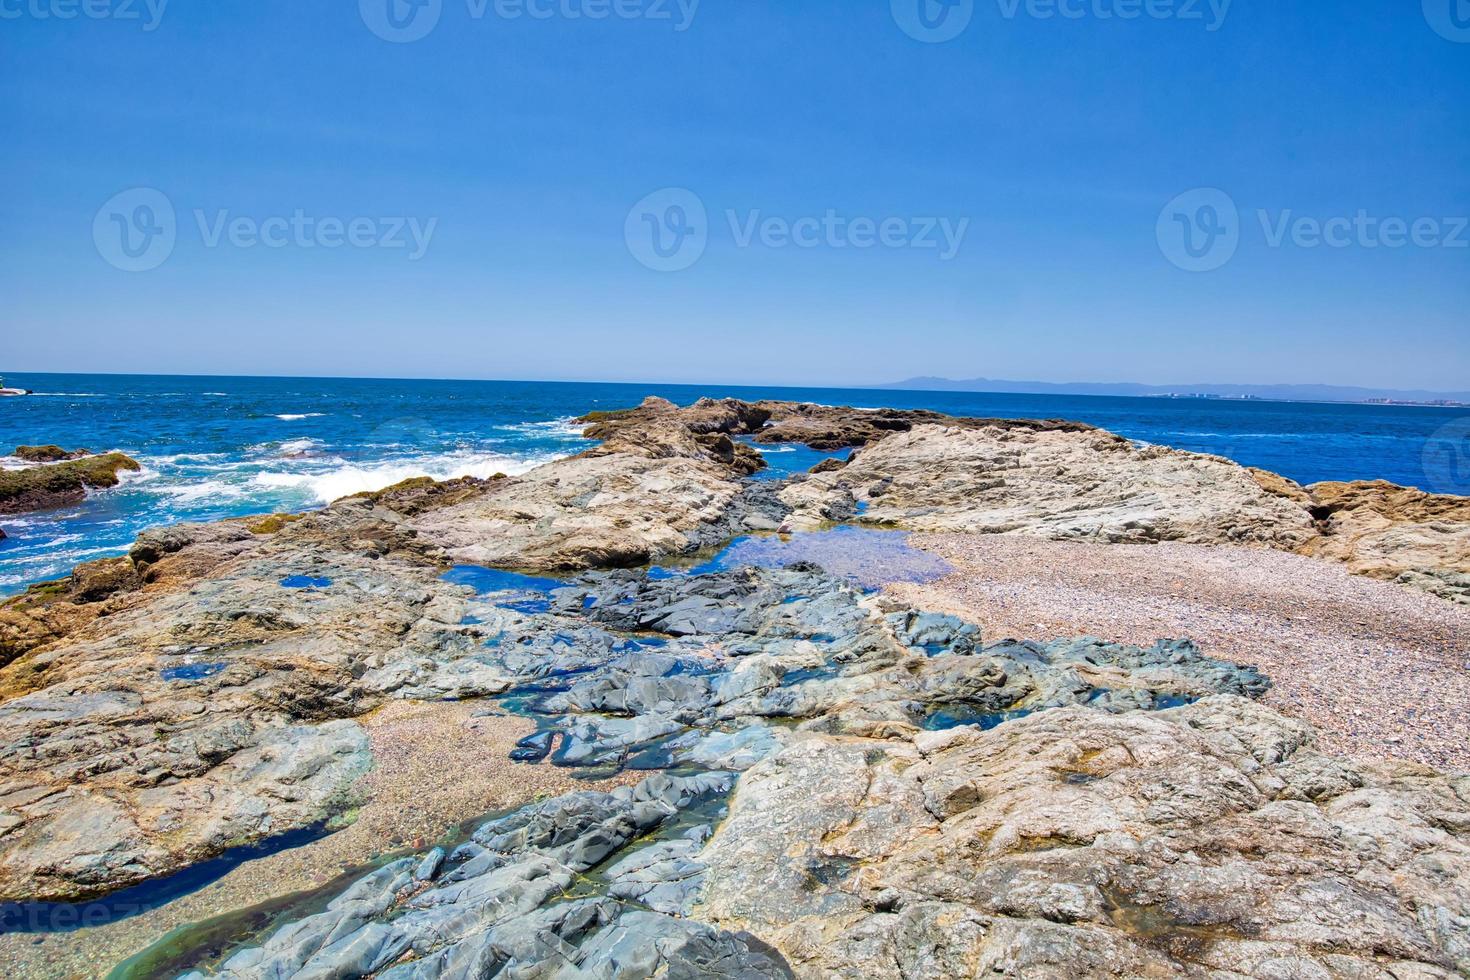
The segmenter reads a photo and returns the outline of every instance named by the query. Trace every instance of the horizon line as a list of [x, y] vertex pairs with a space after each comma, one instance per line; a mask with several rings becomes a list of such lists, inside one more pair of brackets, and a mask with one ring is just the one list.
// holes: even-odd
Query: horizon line
[[[647, 386], [690, 388], [712, 387], [746, 389], [811, 389], [828, 391], [899, 392], [928, 395], [986, 395], [996, 397], [1051, 397], [1124, 399], [1155, 401], [1172, 397], [1168, 394], [1147, 395], [1043, 391], [1031, 392], [952, 388], [909, 388], [901, 386], [912, 381], [929, 380], [962, 383], [967, 380], [1056, 386], [1079, 385], [1135, 385], [1168, 389], [1168, 384], [1133, 381], [1017, 381], [995, 378], [957, 379], [922, 375], [895, 382], [846, 385], [702, 381], [612, 380], [517, 378], [286, 374], [151, 373], [91, 371], [18, 371], [0, 372], [0, 378], [22, 376], [149, 378], [455, 383]], [[1464, 406], [1406, 402], [1293, 398], [1254, 396], [1247, 398], [1218, 397], [1199, 400], [1293, 404], [1357, 405], [1367, 407], [1387, 407], [1455, 409]], [[1215, 386], [1254, 387], [1317, 387], [1376, 390], [1364, 385], [1345, 385], [1322, 382], [1193, 382], [1178, 385], [1182, 388]], [[1381, 389], [1410, 395], [1415, 391], [1431, 394], [1468, 394], [1459, 392], [1437, 392], [1427, 389]], [[1181, 398], [1200, 397], [1181, 394]]]

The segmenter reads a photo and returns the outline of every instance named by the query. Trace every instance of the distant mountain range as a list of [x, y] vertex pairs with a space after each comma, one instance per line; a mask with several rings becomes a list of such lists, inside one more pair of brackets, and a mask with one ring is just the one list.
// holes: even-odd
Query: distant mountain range
[[933, 377], [917, 377], [903, 381], [871, 387], [886, 389], [996, 393], [1200, 398], [1358, 403], [1386, 403], [1470, 405], [1470, 391], [1450, 392], [1387, 389], [1326, 385], [1258, 385], [1224, 384], [1150, 385], [1134, 383], [1099, 383], [1085, 382], [1061, 383], [984, 379], [955, 380]]

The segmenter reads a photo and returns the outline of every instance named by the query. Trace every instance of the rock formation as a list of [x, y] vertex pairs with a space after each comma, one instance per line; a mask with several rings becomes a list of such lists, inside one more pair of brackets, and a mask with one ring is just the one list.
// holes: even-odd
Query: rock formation
[[845, 467], [821, 472], [782, 490], [781, 497], [796, 512], [788, 526], [811, 527], [853, 515], [861, 504], [864, 520], [918, 530], [954, 530], [1123, 543], [1144, 543], [1167, 540], [1201, 543], [1262, 544], [1294, 549], [1316, 535], [1310, 514], [1288, 500], [1264, 490], [1247, 470], [1225, 459], [1152, 446], [1137, 447], [1104, 432], [1032, 431], [994, 427], [963, 428], [924, 424], [860, 450]]
[[696, 917], [719, 929], [747, 929], [781, 951], [798, 977], [837, 977], [1442, 977], [1465, 975], [1470, 959], [1470, 778], [1449, 779], [1410, 765], [1359, 767], [1313, 753], [1306, 728], [1248, 701], [1224, 695], [1169, 712], [1114, 715], [1075, 707], [1036, 714], [987, 731], [966, 727], [875, 744], [816, 737], [799, 739], [743, 776], [728, 819], [697, 859], [708, 868]]
[[[416, 481], [339, 501], [319, 512], [158, 529], [142, 535], [128, 556], [91, 563], [0, 606], [0, 901], [75, 900], [160, 877], [233, 847], [340, 817], [372, 757], [357, 718], [390, 699], [490, 698], [537, 723], [514, 758], [609, 772], [666, 769], [633, 788], [544, 800], [483, 824], [463, 846], [389, 863], [330, 900], [323, 911], [233, 943], [221, 968], [230, 978], [539, 976], [1263, 976], [1450, 977], [1470, 969], [1470, 780], [1403, 765], [1356, 766], [1314, 753], [1309, 729], [1253, 703], [1269, 679], [1178, 639], [1132, 648], [1080, 637], [1033, 644], [981, 637], [973, 624], [914, 608], [804, 561], [783, 568], [685, 560], [740, 533], [846, 522], [1142, 543], [1164, 540], [1241, 543], [1320, 553], [1381, 577], [1453, 581], [1465, 545], [1463, 503], [1386, 486], [1302, 487], [1218, 458], [1140, 446], [1086, 426], [707, 400], [687, 409], [656, 401], [589, 421], [599, 445], [516, 478]], [[744, 479], [763, 464], [749, 444], [794, 439], [855, 448], [853, 456], [782, 484]]]
[[99, 456], [88, 456], [65, 452], [57, 447], [22, 447], [17, 448], [15, 456], [30, 460], [57, 460], [17, 469], [0, 470], [0, 514], [14, 514], [73, 505], [85, 499], [87, 489], [113, 488], [120, 482], [118, 474], [123, 471], [138, 471], [141, 467], [136, 461], [120, 453], [110, 453]]
[[1318, 483], [1309, 487], [1312, 511], [1321, 523], [1322, 534], [1302, 549], [1305, 553], [1344, 562], [1356, 574], [1402, 582], [1459, 603], [1470, 604], [1470, 498], [1433, 494], [1380, 481], [1347, 483]]

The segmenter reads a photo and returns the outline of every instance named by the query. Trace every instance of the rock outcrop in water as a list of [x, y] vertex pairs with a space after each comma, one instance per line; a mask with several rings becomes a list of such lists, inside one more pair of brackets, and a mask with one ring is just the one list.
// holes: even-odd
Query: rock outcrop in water
[[[138, 471], [141, 467], [136, 461], [120, 453], [110, 453], [98, 456], [80, 456], [60, 450], [56, 447], [19, 447], [14, 455], [23, 458], [53, 460], [22, 468], [0, 470], [0, 514], [15, 514], [74, 505], [85, 499], [87, 490], [115, 487], [120, 482], [119, 473], [126, 471]], [[52, 456], [51, 449], [63, 453], [60, 457]]]
[[[515, 757], [596, 771], [669, 769], [636, 789], [547, 800], [482, 826], [470, 845], [381, 868], [317, 914], [232, 950], [232, 977], [687, 976], [1260, 975], [1447, 976], [1470, 969], [1470, 782], [1407, 766], [1356, 766], [1314, 754], [1306, 728], [1251, 703], [1267, 679], [1176, 640], [1141, 649], [1073, 638], [1043, 644], [985, 640], [971, 624], [900, 604], [817, 567], [630, 569], [712, 548], [739, 533], [848, 521], [1108, 540], [1251, 543], [1383, 562], [1412, 552], [1405, 569], [1435, 571], [1464, 517], [1440, 500], [1397, 499], [1393, 490], [1310, 491], [1218, 458], [1140, 447], [1086, 426], [710, 401], [683, 410], [656, 401], [593, 423], [601, 445], [516, 478], [413, 481], [304, 515], [159, 529], [141, 536], [128, 557], [93, 563], [0, 607], [0, 901], [79, 898], [165, 875], [234, 846], [316, 824], [343, 811], [371, 757], [357, 718], [389, 699], [489, 698], [538, 722]], [[762, 460], [747, 443], [796, 439], [857, 452], [785, 484], [749, 482]], [[574, 575], [558, 581], [450, 566], [468, 563]]]

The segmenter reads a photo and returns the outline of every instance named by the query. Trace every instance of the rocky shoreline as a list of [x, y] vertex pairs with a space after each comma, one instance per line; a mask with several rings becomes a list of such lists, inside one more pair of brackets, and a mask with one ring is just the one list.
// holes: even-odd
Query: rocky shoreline
[[[587, 419], [593, 448], [514, 478], [414, 481], [309, 513], [159, 529], [142, 535], [128, 557], [97, 562], [0, 606], [0, 902], [78, 902], [167, 876], [238, 846], [352, 814], [375, 758], [360, 719], [390, 702], [482, 701], [535, 722], [511, 757], [600, 777], [655, 772], [636, 786], [555, 796], [488, 821], [453, 852], [426, 850], [372, 872], [315, 912], [190, 963], [229, 977], [756, 976], [1187, 975], [1449, 977], [1470, 969], [1470, 778], [1397, 761], [1353, 762], [1316, 751], [1310, 726], [1258, 704], [1272, 678], [1180, 637], [1139, 645], [1068, 636], [1011, 640], [843, 573], [841, 547], [904, 578], [903, 532], [938, 531], [1095, 543], [1229, 545], [1296, 553], [1430, 593], [1456, 614], [1470, 602], [1470, 518], [1465, 501], [1376, 484], [1302, 486], [1219, 458], [1141, 446], [1078, 423], [953, 419], [928, 413], [706, 400], [684, 410], [654, 398], [637, 409]], [[852, 525], [820, 564], [719, 547], [745, 534], [822, 535]], [[752, 481], [766, 443], [855, 450], [786, 481]]]

